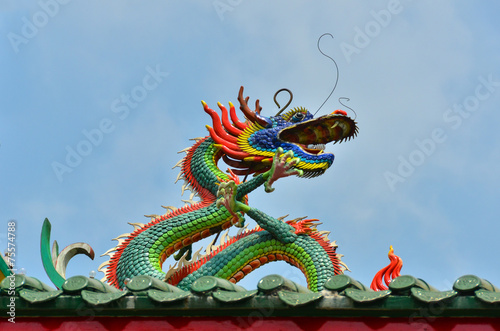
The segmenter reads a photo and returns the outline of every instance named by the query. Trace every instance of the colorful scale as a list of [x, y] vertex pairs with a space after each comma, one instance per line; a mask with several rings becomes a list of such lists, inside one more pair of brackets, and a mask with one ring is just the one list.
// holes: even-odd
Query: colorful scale
[[225, 227], [229, 227], [233, 217], [224, 207], [220, 209], [216, 209], [214, 213], [204, 216], [200, 210], [198, 213], [192, 213], [188, 223], [181, 224], [166, 232], [155, 241], [152, 247], [155, 250], [149, 252], [149, 258], [150, 262], [156, 269], [161, 270], [163, 262], [171, 255], [182, 248], [200, 240], [210, 236], [215, 233], [219, 232]]
[[[341, 273], [340, 269], [334, 267], [329, 255], [336, 255], [335, 248], [328, 246], [329, 253], [325, 250], [324, 246], [315, 238], [305, 235], [299, 235], [293, 243], [282, 243], [269, 233], [260, 228], [241, 235], [235, 240], [231, 241], [197, 263], [195, 267], [188, 271], [180, 269], [179, 273], [185, 273], [180, 277], [174, 274], [168, 282], [175, 285], [182, 289], [188, 289], [194, 280], [202, 276], [215, 276], [227, 279], [233, 282], [238, 282], [250, 272], [267, 263], [281, 260], [299, 268], [305, 276], [309, 287], [312, 291], [321, 291], [325, 282], [334, 275]], [[175, 281], [176, 277], [182, 279], [178, 282]]]
[[[310, 267], [313, 263], [311, 258], [305, 254], [301, 254], [299, 249], [295, 247], [287, 250], [287, 246], [282, 244], [281, 247], [272, 247], [275, 249], [270, 249], [270, 247], [266, 247], [256, 254], [246, 254], [245, 261], [233, 259], [227, 263], [232, 266], [226, 270], [222, 270], [215, 275], [215, 276], [227, 279], [234, 283], [238, 282], [252, 271], [267, 263], [275, 261], [284, 261], [300, 269], [304, 274], [308, 284], [313, 287], [313, 290], [317, 290], [316, 284], [311, 281], [315, 278], [317, 279], [315, 268], [307, 268], [308, 264]], [[248, 252], [253, 253], [255, 250], [251, 249]], [[238, 264], [240, 267], [236, 268]]]

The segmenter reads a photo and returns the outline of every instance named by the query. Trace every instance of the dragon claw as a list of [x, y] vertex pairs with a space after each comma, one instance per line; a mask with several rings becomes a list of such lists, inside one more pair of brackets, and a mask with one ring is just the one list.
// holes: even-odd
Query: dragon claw
[[249, 207], [235, 199], [237, 191], [237, 184], [232, 180], [220, 183], [217, 193], [218, 199], [216, 203], [217, 208], [224, 207], [228, 210], [233, 217], [238, 219], [238, 222], [234, 225], [237, 227], [244, 227], [244, 219], [240, 212], [246, 212]]
[[293, 175], [297, 175], [301, 176], [304, 172], [302, 170], [294, 168], [300, 161], [300, 159], [295, 157], [293, 151], [287, 151], [285, 154], [280, 146], [275, 153], [273, 160], [273, 164], [269, 172], [269, 176], [267, 180], [264, 185], [265, 191], [269, 193], [275, 190], [272, 185], [276, 180]]

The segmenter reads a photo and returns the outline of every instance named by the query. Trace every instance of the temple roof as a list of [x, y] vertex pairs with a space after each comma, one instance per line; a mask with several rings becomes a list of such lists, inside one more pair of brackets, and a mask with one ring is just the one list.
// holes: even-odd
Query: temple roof
[[154, 278], [144, 275], [133, 277], [122, 291], [95, 279], [77, 275], [66, 280], [61, 289], [55, 289], [32, 277], [17, 274], [6, 278], [1, 283], [0, 299], [2, 310], [1, 315], [6, 316], [7, 304], [14, 299], [17, 317], [27, 317], [42, 316], [47, 317], [82, 316], [82, 306], [96, 316], [245, 316], [254, 311], [266, 311], [266, 317], [294, 316], [339, 317], [430, 317], [498, 317], [500, 313], [500, 290], [489, 282], [474, 275], [462, 276], [455, 281], [452, 289], [445, 291], [438, 291], [421, 279], [406, 275], [395, 278], [389, 285], [389, 290], [373, 291], [347, 275], [337, 275], [328, 280], [323, 291], [316, 293], [279, 275], [269, 275], [259, 281], [256, 289], [247, 290], [226, 280], [210, 276], [200, 278], [193, 283], [190, 291], [185, 291]]

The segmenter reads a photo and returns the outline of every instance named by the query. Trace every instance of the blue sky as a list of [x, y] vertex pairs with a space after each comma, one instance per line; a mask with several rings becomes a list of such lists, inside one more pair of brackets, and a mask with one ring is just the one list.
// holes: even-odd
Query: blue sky
[[[360, 133], [355, 140], [326, 148], [337, 157], [325, 176], [313, 179], [286, 178], [275, 183], [276, 191], [267, 195], [263, 189], [250, 194], [250, 204], [273, 216], [307, 217], [322, 220], [321, 229], [331, 231], [330, 238], [336, 240], [352, 277], [368, 285], [377, 271], [388, 263], [387, 254], [391, 244], [404, 262], [402, 273], [422, 278], [438, 289], [450, 289], [454, 280], [465, 274], [474, 274], [500, 285], [498, 192], [500, 185], [500, 134], [496, 126], [500, 119], [500, 45], [497, 2], [485, 1], [480, 7], [465, 1], [314, 1], [227, 1], [202, 2], [76, 1], [61, 0], [21, 1], [5, 0], [0, 3], [0, 145], [0, 244], [3, 251], [7, 246], [7, 222], [16, 219], [16, 264], [30, 275], [50, 284], [43, 270], [39, 252], [41, 224], [46, 217], [52, 222], [52, 237], [63, 247], [74, 242], [90, 243], [97, 255], [94, 261], [79, 255], [69, 263], [67, 275], [87, 274], [107, 259], [99, 256], [115, 244], [110, 240], [132, 229], [126, 222], [147, 222], [143, 215], [164, 213], [161, 205], [183, 206], [180, 183], [174, 184], [179, 168], [171, 169], [182, 156], [176, 153], [193, 143], [188, 139], [207, 135], [204, 125], [211, 123], [201, 106], [202, 99], [215, 109], [217, 101], [237, 103], [237, 91], [242, 84], [251, 100], [260, 99], [265, 115], [274, 115], [277, 110], [271, 98], [279, 88], [289, 88], [295, 94], [291, 107], [304, 106], [314, 113], [329, 94], [335, 80], [335, 66], [316, 49], [317, 37], [328, 32], [336, 37], [322, 39], [322, 50], [336, 59], [341, 73], [338, 87], [318, 115], [344, 107], [337, 102], [338, 97], [350, 97], [349, 106], [356, 110]], [[264, 266], [240, 284], [251, 290], [262, 276], [277, 272], [304, 285], [304, 279], [297, 271], [281, 262]], [[67, 166], [63, 172], [55, 170], [54, 163]], [[80, 156], [67, 156], [80, 148]]]

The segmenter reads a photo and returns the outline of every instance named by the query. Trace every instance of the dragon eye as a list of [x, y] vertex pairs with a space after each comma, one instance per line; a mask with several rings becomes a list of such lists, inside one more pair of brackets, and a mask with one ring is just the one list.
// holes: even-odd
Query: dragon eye
[[295, 113], [291, 119], [292, 122], [299, 122], [303, 120], [305, 116], [305, 114], [301, 112], [296, 112], [298, 113]]

